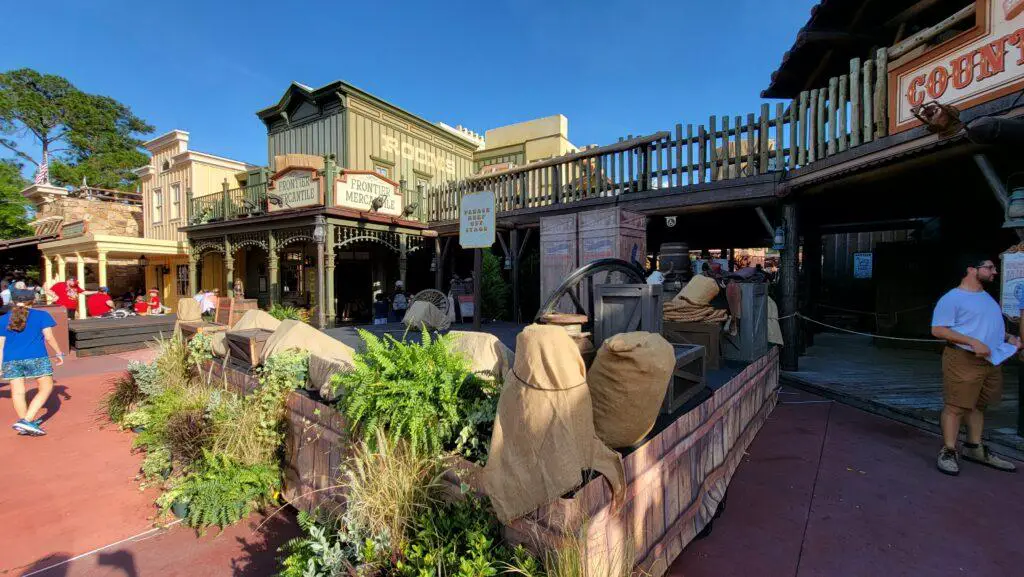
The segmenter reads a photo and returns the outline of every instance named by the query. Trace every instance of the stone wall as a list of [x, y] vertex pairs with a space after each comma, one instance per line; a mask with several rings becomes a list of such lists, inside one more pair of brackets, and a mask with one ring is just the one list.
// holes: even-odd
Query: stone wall
[[60, 196], [42, 204], [38, 209], [37, 218], [57, 216], [62, 217], [65, 224], [83, 220], [88, 221], [88, 232], [96, 234], [132, 237], [143, 237], [143, 216], [141, 207], [117, 202], [93, 199]]

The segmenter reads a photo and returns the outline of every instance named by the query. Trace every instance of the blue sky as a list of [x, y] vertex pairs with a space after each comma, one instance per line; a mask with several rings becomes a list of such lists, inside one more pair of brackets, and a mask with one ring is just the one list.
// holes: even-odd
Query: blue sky
[[622, 136], [672, 128], [676, 122], [706, 123], [709, 114], [744, 114], [759, 110], [760, 95], [816, 0], [557, 1], [427, 2], [214, 1], [126, 2], [107, 0], [53, 0], [46, 2], [16, 2], [6, 7], [0, 34], [0, 71], [24, 66], [66, 77], [82, 90], [113, 96], [156, 127], [156, 135], [178, 127], [191, 132], [191, 148], [254, 163], [266, 164], [266, 131], [254, 112], [276, 102], [292, 80], [316, 87], [340, 78], [429, 120], [464, 125], [476, 131], [557, 113], [568, 116], [570, 137], [576, 145], [612, 142]]

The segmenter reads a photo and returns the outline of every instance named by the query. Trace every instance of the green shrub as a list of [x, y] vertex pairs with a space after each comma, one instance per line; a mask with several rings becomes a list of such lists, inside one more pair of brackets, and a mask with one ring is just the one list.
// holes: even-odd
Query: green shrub
[[179, 332], [176, 331], [170, 338], [157, 338], [156, 343], [158, 354], [154, 362], [155, 377], [159, 387], [165, 388], [172, 387], [185, 387], [191, 382], [191, 371], [190, 356], [188, 346]]
[[498, 257], [488, 250], [483, 253], [481, 280], [481, 292], [482, 318], [491, 319], [508, 319], [507, 306], [509, 287], [502, 275], [502, 266]]
[[187, 343], [189, 363], [195, 367], [197, 371], [200, 371], [203, 364], [213, 358], [212, 349], [212, 343], [210, 337], [204, 333], [197, 333]]
[[102, 405], [107, 416], [112, 422], [122, 425], [125, 417], [144, 398], [136, 381], [129, 371], [115, 378], [109, 391], [103, 398]]
[[225, 457], [206, 452], [198, 469], [188, 475], [158, 499], [158, 504], [166, 511], [179, 500], [187, 504], [188, 512], [185, 521], [192, 528], [203, 529], [213, 526], [224, 527], [243, 519], [256, 509], [272, 502], [275, 493], [279, 487], [279, 470], [276, 465], [261, 464], [247, 467], [234, 462]]
[[144, 363], [137, 361], [129, 361], [127, 369], [129, 374], [133, 377], [143, 397], [148, 399], [157, 395], [164, 389], [163, 385], [157, 377], [157, 370], [156, 363]]
[[433, 338], [424, 327], [421, 344], [402, 342], [387, 334], [383, 340], [360, 328], [359, 333], [365, 344], [365, 351], [355, 355], [353, 371], [334, 375], [334, 386], [346, 388], [342, 404], [350, 423], [361, 437], [372, 445], [378, 428], [383, 428], [392, 439], [407, 439], [414, 451], [438, 455], [446, 445], [451, 444], [463, 425], [465, 400], [461, 396], [475, 388], [472, 381], [467, 385], [469, 362], [461, 355], [451, 351], [450, 338], [446, 336]]
[[279, 320], [294, 320], [309, 323], [310, 315], [309, 311], [295, 307], [278, 304], [274, 304], [267, 313]]
[[152, 482], [161, 481], [171, 474], [172, 467], [170, 450], [165, 447], [159, 447], [147, 452], [143, 460], [141, 468], [143, 476], [146, 480]]
[[[167, 388], [157, 396], [148, 401], [145, 412], [145, 429], [140, 432], [134, 441], [134, 445], [148, 451], [155, 448], [164, 447], [170, 448], [169, 435], [176, 434], [168, 430], [174, 416], [183, 413], [196, 411], [203, 412], [209, 402], [210, 390], [201, 387], [179, 386], [174, 386]], [[178, 454], [172, 456], [178, 459]]]

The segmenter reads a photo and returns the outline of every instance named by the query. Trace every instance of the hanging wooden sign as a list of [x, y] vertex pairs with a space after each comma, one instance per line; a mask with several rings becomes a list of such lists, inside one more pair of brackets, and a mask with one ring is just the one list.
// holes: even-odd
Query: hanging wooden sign
[[277, 173], [271, 178], [268, 190], [268, 212], [276, 212], [300, 208], [322, 205], [323, 201], [321, 185], [321, 180], [318, 173], [314, 169], [293, 167], [285, 169]]

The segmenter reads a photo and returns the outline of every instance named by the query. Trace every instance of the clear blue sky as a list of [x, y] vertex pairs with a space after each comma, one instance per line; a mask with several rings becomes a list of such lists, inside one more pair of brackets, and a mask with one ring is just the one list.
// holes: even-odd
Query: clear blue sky
[[193, 149], [265, 165], [266, 131], [254, 112], [276, 102], [292, 80], [316, 87], [340, 78], [429, 120], [464, 125], [476, 131], [557, 113], [568, 116], [570, 137], [576, 145], [609, 143], [628, 133], [639, 134], [671, 128], [677, 122], [705, 123], [710, 114], [744, 114], [758, 111], [760, 95], [816, 0], [724, 0], [626, 1], [616, 0], [445, 2], [369, 0], [365, 2], [277, 1], [271, 2], [54, 0], [14, 2], [5, 7], [4, 25], [0, 26], [0, 70], [25, 67], [64, 76], [83, 90], [115, 97], [163, 133], [176, 127], [190, 132]]

